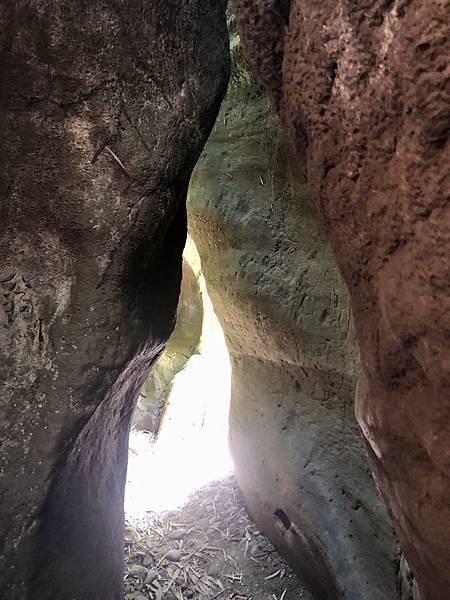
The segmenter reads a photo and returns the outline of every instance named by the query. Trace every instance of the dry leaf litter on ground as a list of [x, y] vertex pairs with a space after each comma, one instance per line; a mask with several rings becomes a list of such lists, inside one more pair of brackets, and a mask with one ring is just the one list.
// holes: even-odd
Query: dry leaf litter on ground
[[125, 600], [313, 600], [289, 567], [277, 553], [273, 545], [259, 532], [247, 513], [242, 494], [232, 475], [223, 480], [209, 484], [194, 494], [182, 509], [160, 515], [150, 514], [146, 519], [126, 524], [125, 571]]

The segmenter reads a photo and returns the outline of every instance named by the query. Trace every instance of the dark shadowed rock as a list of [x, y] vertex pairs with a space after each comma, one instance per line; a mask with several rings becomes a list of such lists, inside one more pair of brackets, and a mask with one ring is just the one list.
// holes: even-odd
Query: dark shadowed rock
[[450, 229], [449, 112], [450, 2], [443, 0], [382, 1], [378, 0], [292, 0], [287, 18], [281, 19], [282, 0], [233, 0], [249, 62], [261, 77], [282, 117], [300, 158], [306, 154], [311, 194], [323, 217], [340, 267], [349, 289], [368, 389], [357, 398], [357, 416], [365, 436], [376, 480], [392, 516], [405, 554], [426, 600], [442, 600], [450, 588], [450, 468], [449, 446], [450, 424], [449, 399], [450, 377]]
[[30, 3], [5, 1], [0, 4], [1, 42], [0, 257], [0, 339], [2, 348], [0, 414], [0, 596], [5, 599], [64, 600], [112, 600], [121, 598], [123, 547], [123, 499], [129, 423], [137, 393], [173, 328], [181, 274], [181, 256], [186, 230], [184, 199], [189, 175], [215, 118], [227, 76], [227, 45], [222, 0], [168, 0], [164, 2], [78, 0], [74, 2], [38, 0]]

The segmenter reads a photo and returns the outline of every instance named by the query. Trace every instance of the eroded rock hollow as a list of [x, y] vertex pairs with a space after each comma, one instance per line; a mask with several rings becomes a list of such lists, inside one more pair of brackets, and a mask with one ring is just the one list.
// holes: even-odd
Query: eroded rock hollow
[[129, 423], [137, 393], [173, 328], [181, 274], [181, 256], [186, 234], [185, 197], [189, 176], [215, 118], [226, 85], [228, 57], [224, 4], [221, 0], [115, 1], [61, 1], [37, 0], [31, 3], [1, 2], [1, 86], [0, 331], [2, 349], [0, 415], [0, 596], [9, 600], [112, 600], [121, 598], [123, 551], [123, 496]]
[[450, 591], [450, 515], [449, 398], [450, 292], [449, 137], [450, 127], [449, 107], [450, 4], [443, 0], [382, 1], [316, 0], [233, 0], [246, 55], [280, 113], [301, 164], [306, 159], [311, 195], [322, 216], [341, 271], [349, 289], [367, 388], [358, 395], [357, 416], [366, 440], [376, 481], [393, 518], [400, 542], [426, 600], [442, 600]]

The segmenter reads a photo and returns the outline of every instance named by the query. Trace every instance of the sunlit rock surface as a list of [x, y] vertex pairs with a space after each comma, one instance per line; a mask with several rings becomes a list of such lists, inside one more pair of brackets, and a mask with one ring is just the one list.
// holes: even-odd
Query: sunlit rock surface
[[171, 390], [173, 379], [178, 372], [183, 369], [190, 358], [194, 353], [198, 353], [202, 331], [204, 314], [201, 285], [199, 279], [201, 275], [199, 258], [190, 256], [195, 253], [190, 249], [193, 244], [188, 244], [184, 251], [181, 290], [177, 311], [175, 328], [164, 351], [153, 368], [150, 375], [142, 387], [136, 408], [133, 415], [132, 428], [157, 434], [160, 425], [160, 421]]
[[233, 61], [232, 85], [218, 120], [193, 175], [189, 192], [188, 211], [191, 232], [199, 251], [210, 296], [226, 336], [232, 367], [230, 441], [237, 477], [253, 517], [267, 535], [309, 581], [320, 599], [384, 600], [395, 598], [396, 578], [391, 526], [374, 486], [353, 407], [359, 364], [348, 294], [331, 252], [320, 231], [319, 220], [309, 200], [300, 165], [292, 164], [277, 121], [259, 87], [238, 71], [238, 82]]
[[185, 196], [190, 172], [213, 123], [226, 84], [228, 45], [222, 0], [168, 0], [164, 2], [79, 0], [0, 2], [0, 133], [1, 137], [0, 172], [0, 338], [2, 353], [0, 364], [0, 597], [10, 600], [118, 600], [122, 598], [123, 543], [123, 500], [130, 420], [138, 391], [173, 328], [181, 274], [181, 255], [186, 235]]

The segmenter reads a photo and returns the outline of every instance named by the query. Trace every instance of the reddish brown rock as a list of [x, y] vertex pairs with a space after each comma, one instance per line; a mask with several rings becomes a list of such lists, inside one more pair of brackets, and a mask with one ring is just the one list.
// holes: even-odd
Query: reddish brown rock
[[127, 457], [129, 424], [137, 393], [173, 328], [181, 274], [181, 254], [186, 234], [185, 196], [190, 173], [213, 123], [226, 85], [228, 45], [223, 0], [168, 0], [162, 3], [139, 0], [34, 0], [30, 2], [0, 2], [0, 140], [0, 385], [0, 597], [9, 600], [121, 600], [123, 551], [123, 495]]
[[368, 447], [376, 480], [393, 518], [403, 548], [426, 600], [441, 600], [450, 593], [450, 401], [450, 226], [449, 203], [450, 179], [448, 138], [450, 130], [450, 2], [442, 0], [383, 1], [379, 0], [292, 0], [288, 15], [285, 2], [266, 0], [233, 0], [248, 59], [265, 84], [284, 121], [297, 152], [306, 155], [311, 194], [321, 212], [341, 270], [351, 293], [353, 310], [368, 387], [358, 400], [356, 410]]

